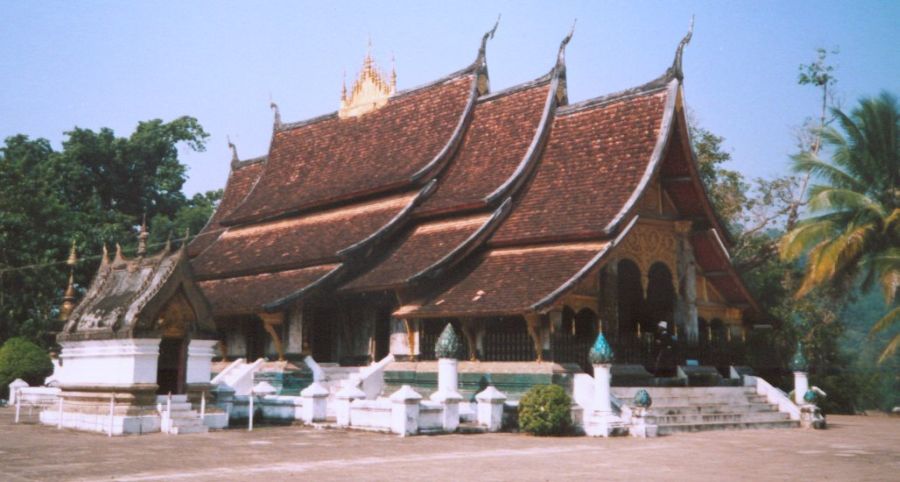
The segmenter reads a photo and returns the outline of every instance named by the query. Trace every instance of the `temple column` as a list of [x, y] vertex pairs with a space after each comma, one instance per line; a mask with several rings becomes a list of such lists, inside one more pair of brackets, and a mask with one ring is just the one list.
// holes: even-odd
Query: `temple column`
[[270, 336], [274, 345], [275, 350], [278, 356], [279, 361], [284, 361], [284, 349], [281, 337], [278, 332], [283, 325], [285, 317], [285, 312], [277, 312], [273, 313], [261, 312], [257, 314], [262, 321], [264, 329]]
[[536, 313], [529, 313], [522, 316], [525, 320], [528, 333], [532, 340], [536, 356], [536, 361], [540, 362], [544, 360], [544, 355], [549, 354], [550, 346], [549, 323], [545, 323], [540, 314]]
[[288, 311], [287, 316], [288, 325], [287, 326], [287, 345], [285, 350], [288, 355], [303, 355], [307, 349], [304, 345], [303, 314], [302, 305], [298, 305], [293, 307]]
[[600, 272], [599, 301], [599, 320], [601, 320], [603, 326], [603, 330], [611, 336], [613, 340], [618, 339], [619, 335], [618, 298], [618, 260], [614, 258], [607, 263]]
[[460, 323], [463, 334], [466, 340], [468, 359], [470, 361], [478, 361], [480, 356], [483, 352], [483, 337], [484, 329], [483, 324], [472, 318], [461, 318]]
[[419, 320], [392, 318], [390, 322], [391, 329], [390, 342], [390, 353], [399, 359], [412, 360], [419, 354]]
[[690, 221], [676, 221], [675, 226], [675, 231], [678, 237], [677, 270], [676, 276], [681, 289], [678, 294], [676, 304], [675, 323], [684, 326], [684, 333], [690, 345], [697, 345], [699, 337], [696, 284], [696, 265], [692, 246], [688, 238], [692, 225]]

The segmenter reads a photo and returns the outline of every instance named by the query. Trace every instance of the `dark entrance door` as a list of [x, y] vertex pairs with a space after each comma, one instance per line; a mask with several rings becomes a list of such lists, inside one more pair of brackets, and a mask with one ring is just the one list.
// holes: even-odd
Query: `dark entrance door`
[[387, 309], [380, 309], [375, 324], [375, 346], [374, 361], [379, 361], [388, 355], [390, 350], [390, 336], [391, 314], [391, 310]]
[[184, 393], [184, 386], [186, 366], [186, 350], [187, 344], [185, 338], [162, 338], [160, 344], [158, 362], [157, 382], [158, 386], [158, 394], [165, 394], [169, 393], [178, 394]]

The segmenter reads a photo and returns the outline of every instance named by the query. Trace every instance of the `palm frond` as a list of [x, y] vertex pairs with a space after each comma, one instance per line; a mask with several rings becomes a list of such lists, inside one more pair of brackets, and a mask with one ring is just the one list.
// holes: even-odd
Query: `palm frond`
[[834, 231], [834, 224], [828, 220], [816, 220], [802, 223], [794, 229], [782, 237], [779, 244], [779, 249], [782, 259], [787, 260], [792, 260], [797, 258], [810, 247], [818, 243], [824, 239], [831, 237]]
[[839, 168], [824, 161], [819, 158], [812, 152], [805, 151], [792, 157], [792, 169], [796, 172], [803, 172], [812, 174], [835, 186], [853, 189], [861, 192], [865, 192], [865, 187], [852, 176]]
[[900, 332], [891, 339], [891, 340], [886, 346], [880, 355], [877, 363], [880, 364], [889, 359], [897, 350], [900, 345]]
[[870, 210], [877, 216], [882, 217], [885, 215], [883, 207], [877, 202], [873, 200], [864, 194], [853, 190], [836, 188], [829, 186], [815, 185], [810, 190], [810, 197], [808, 203], [809, 208], [813, 211], [838, 210]]

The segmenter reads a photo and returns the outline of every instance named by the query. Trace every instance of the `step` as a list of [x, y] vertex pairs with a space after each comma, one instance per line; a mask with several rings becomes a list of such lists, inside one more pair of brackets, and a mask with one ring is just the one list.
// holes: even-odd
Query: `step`
[[724, 405], [720, 404], [706, 405], [680, 405], [660, 406], [652, 405], [651, 409], [653, 413], [661, 415], [694, 414], [710, 414], [740, 412], [746, 413], [765, 412], [772, 412], [777, 411], [777, 406], [766, 404], [748, 404], [730, 404]]
[[789, 414], [778, 412], [759, 412], [755, 413], [731, 413], [709, 414], [679, 415], [655, 415], [656, 425], [667, 425], [685, 423], [699, 423], [732, 422], [754, 423], [765, 422], [773, 422], [789, 420]]
[[[766, 398], [748, 397], [655, 397], [651, 394], [650, 398], [655, 406], [682, 405], [723, 405], [749, 403], [767, 403]], [[617, 397], [620, 402], [630, 405], [635, 398], [627, 398]]]
[[[192, 410], [192, 404], [185, 402], [181, 403], [177, 403], [173, 402], [171, 405], [171, 410], [173, 413], [178, 412]], [[157, 404], [158, 409], [161, 411], [165, 411], [168, 409], [168, 405], [165, 403]]]
[[799, 427], [799, 422], [791, 420], [782, 420], [784, 421], [760, 422], [751, 422], [747, 423], [741, 422], [720, 422], [698, 423], [679, 423], [660, 425], [658, 427], [658, 434], [662, 435], [680, 432], [693, 432], [713, 430], [765, 429], [776, 428], [794, 428]]
[[171, 429], [168, 433], [174, 435], [179, 435], [195, 433], [208, 433], [209, 429], [203, 424], [195, 426], [176, 426]]
[[[172, 394], [171, 398], [173, 405], [177, 403], [187, 403], [187, 394], [182, 394], [178, 395]], [[166, 404], [168, 397], [168, 395], [157, 395], [156, 400], [157, 403], [161, 403]]]

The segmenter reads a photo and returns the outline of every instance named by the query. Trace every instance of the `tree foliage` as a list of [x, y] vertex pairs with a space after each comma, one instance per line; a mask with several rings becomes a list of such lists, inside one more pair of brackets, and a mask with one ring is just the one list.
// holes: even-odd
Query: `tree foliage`
[[134, 231], [144, 212], [161, 230], [152, 234], [164, 241], [170, 230], [177, 229], [180, 235], [188, 226], [196, 233], [205, 223], [222, 193], [212, 192], [186, 199], [181, 190], [186, 177], [186, 168], [178, 159], [179, 146], [202, 151], [207, 135], [195, 118], [184, 117], [168, 122], [153, 120], [140, 123], [129, 137], [117, 137], [111, 129], [92, 130], [76, 128], [67, 133], [60, 151], [55, 151], [47, 140], [18, 135], [7, 138], [0, 148], [0, 341], [20, 335], [47, 345], [57, 323], [58, 307], [69, 274], [64, 264], [71, 241], [75, 239], [82, 261], [76, 269], [75, 279], [86, 286], [95, 271], [103, 244], [121, 243], [128, 250], [135, 242]]
[[49, 356], [45, 350], [25, 338], [16, 337], [8, 340], [0, 348], [0, 397], [7, 393], [9, 384], [16, 379], [22, 379], [30, 385], [41, 385], [44, 379], [53, 372], [53, 366]]
[[[900, 108], [895, 97], [885, 92], [876, 98], [864, 98], [849, 115], [837, 109], [831, 110], [841, 128], [826, 127], [821, 130], [822, 142], [832, 149], [830, 163], [809, 150], [794, 156], [794, 170], [814, 176], [820, 183], [812, 186], [809, 191], [810, 216], [783, 237], [781, 244], [781, 255], [787, 260], [806, 257], [805, 277], [795, 296], [804, 297], [814, 288], [828, 284], [846, 285], [850, 280], [860, 278], [863, 291], [880, 284], [886, 304], [892, 309], [874, 326], [875, 332], [883, 330], [900, 319], [900, 307], [894, 306], [896, 292], [900, 286], [900, 141]], [[882, 360], [891, 355], [900, 345], [900, 334], [890, 341], [882, 356]]]

